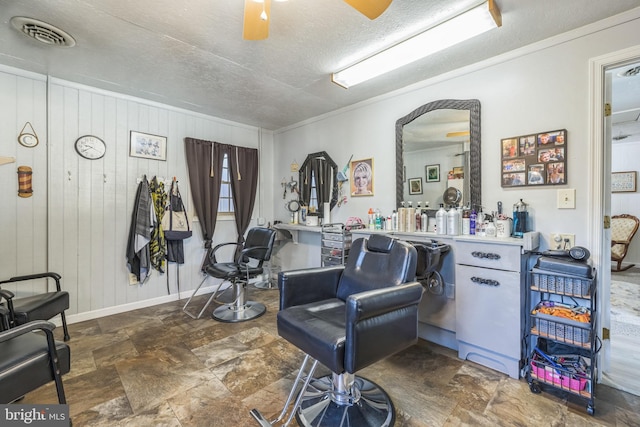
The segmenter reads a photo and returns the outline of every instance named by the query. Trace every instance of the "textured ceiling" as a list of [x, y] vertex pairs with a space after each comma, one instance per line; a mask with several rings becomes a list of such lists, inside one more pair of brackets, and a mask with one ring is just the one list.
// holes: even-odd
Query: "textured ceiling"
[[[395, 0], [386, 12], [372, 22], [341, 0], [292, 0], [272, 3], [269, 39], [261, 41], [242, 40], [243, 0], [191, 0], [183, 2], [166, 0], [0, 0], [0, 63], [100, 88], [143, 98], [238, 122], [273, 130], [373, 97], [640, 6], [640, 0], [534, 0], [495, 0], [503, 14], [503, 26], [448, 50], [347, 90], [330, 83], [331, 73], [453, 15], [455, 11], [477, 4], [479, 0]], [[78, 44], [72, 48], [51, 47], [37, 43], [14, 30], [9, 22], [12, 16], [25, 16], [48, 22], [71, 34]]]

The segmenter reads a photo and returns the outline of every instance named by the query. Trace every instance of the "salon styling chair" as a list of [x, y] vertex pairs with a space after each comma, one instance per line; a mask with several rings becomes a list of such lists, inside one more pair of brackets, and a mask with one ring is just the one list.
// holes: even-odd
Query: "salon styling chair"
[[[0, 296], [7, 301], [2, 303], [8, 310], [8, 324], [10, 328], [15, 326], [22, 325], [35, 320], [49, 320], [60, 313], [64, 334], [64, 341], [68, 341], [70, 338], [64, 311], [69, 308], [69, 294], [61, 289], [61, 276], [53, 272], [43, 273], [13, 277], [7, 280], [0, 281]], [[55, 291], [39, 293], [23, 297], [16, 298], [14, 293], [5, 289], [1, 289], [3, 285], [8, 284], [17, 285], [38, 279], [54, 279], [56, 288]]]
[[[8, 309], [4, 306], [0, 306], [0, 313], [4, 329], [0, 334], [0, 403], [5, 404], [16, 401], [28, 393], [50, 382], [55, 381], [59, 404], [65, 404], [66, 400], [62, 380], [62, 375], [70, 371], [70, 349], [65, 343], [55, 341], [53, 335], [54, 324], [50, 322], [39, 320], [10, 328], [7, 320], [9, 316]], [[38, 333], [33, 331], [41, 331], [45, 333]]]
[[[222, 322], [235, 323], [250, 320], [258, 317], [265, 313], [266, 309], [264, 304], [246, 299], [247, 286], [250, 280], [263, 274], [263, 263], [271, 258], [277, 230], [263, 227], [255, 227], [248, 231], [244, 245], [237, 242], [220, 243], [211, 252], [211, 263], [205, 267], [206, 276], [194, 291], [183, 307], [183, 311], [193, 318], [200, 318], [207, 307], [214, 300], [223, 304], [212, 312], [212, 318]], [[187, 307], [201, 286], [208, 277], [213, 277], [222, 280], [197, 316], [187, 311]], [[217, 262], [216, 253], [222, 248], [235, 245], [243, 247], [233, 262]], [[234, 300], [230, 303], [222, 303], [216, 298], [229, 289], [234, 290]], [[222, 285], [227, 282], [231, 283], [230, 287], [220, 291]]]
[[[388, 394], [374, 383], [354, 373], [416, 343], [418, 330], [418, 308], [423, 292], [423, 286], [415, 280], [417, 256], [416, 249], [408, 243], [381, 234], [354, 240], [345, 266], [334, 266], [283, 272], [279, 273], [280, 309], [277, 315], [278, 334], [306, 354], [284, 408], [276, 420], [268, 422], [256, 408], [250, 412], [262, 427], [280, 425], [288, 411], [290, 415], [282, 425], [288, 426], [295, 417], [300, 426], [392, 426], [395, 421], [395, 409]], [[330, 375], [318, 378], [312, 377], [319, 362], [331, 371]]]

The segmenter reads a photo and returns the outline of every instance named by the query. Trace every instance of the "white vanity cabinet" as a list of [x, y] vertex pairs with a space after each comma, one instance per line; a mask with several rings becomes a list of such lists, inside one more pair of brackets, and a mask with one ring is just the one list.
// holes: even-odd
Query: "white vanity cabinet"
[[521, 343], [524, 324], [521, 308], [524, 300], [527, 256], [523, 253], [522, 246], [512, 239], [504, 242], [497, 240], [467, 241], [458, 240], [455, 244], [456, 262], [455, 270], [456, 292], [456, 337], [458, 341], [459, 358], [470, 360], [505, 373], [514, 378], [519, 378], [522, 355]]

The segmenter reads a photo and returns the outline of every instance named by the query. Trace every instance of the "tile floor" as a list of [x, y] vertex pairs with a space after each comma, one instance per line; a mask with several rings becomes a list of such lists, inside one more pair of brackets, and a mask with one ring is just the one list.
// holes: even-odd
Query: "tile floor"
[[[278, 290], [250, 289], [250, 298], [266, 303], [268, 310], [264, 317], [237, 324], [223, 324], [208, 318], [193, 320], [182, 312], [183, 300], [71, 325], [72, 370], [63, 378], [74, 426], [163, 426], [241, 427], [258, 425], [249, 414], [250, 408], [257, 408], [271, 420], [279, 411], [293, 380], [293, 375], [302, 359], [302, 354], [277, 336], [275, 320], [278, 304]], [[587, 415], [585, 400], [551, 392], [532, 394], [526, 380], [514, 380], [503, 374], [457, 358], [457, 353], [421, 340], [417, 345], [363, 370], [361, 374], [382, 386], [393, 399], [397, 409], [396, 426], [409, 427], [465, 426], [640, 426], [640, 398], [605, 386], [597, 386], [594, 417]], [[24, 403], [56, 402], [55, 388], [46, 386], [26, 396]], [[61, 327], [56, 332], [61, 339]]]

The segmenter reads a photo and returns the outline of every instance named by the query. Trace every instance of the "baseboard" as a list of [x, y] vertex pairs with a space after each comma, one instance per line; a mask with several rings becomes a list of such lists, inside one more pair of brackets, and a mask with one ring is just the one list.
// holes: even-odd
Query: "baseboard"
[[[67, 324], [72, 324], [90, 320], [143, 308], [145, 308], [190, 297], [193, 290], [181, 292], [178, 294], [172, 294], [140, 301], [105, 308], [76, 314], [66, 315]], [[199, 288], [197, 295], [207, 294], [215, 291], [218, 285]], [[60, 315], [55, 317], [56, 318], [49, 320], [57, 326], [62, 326]]]

